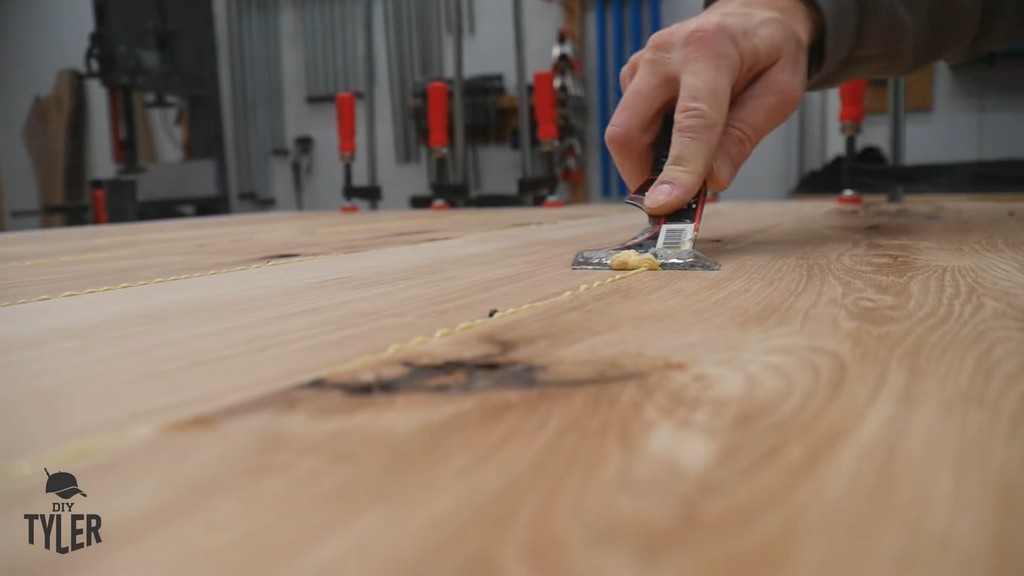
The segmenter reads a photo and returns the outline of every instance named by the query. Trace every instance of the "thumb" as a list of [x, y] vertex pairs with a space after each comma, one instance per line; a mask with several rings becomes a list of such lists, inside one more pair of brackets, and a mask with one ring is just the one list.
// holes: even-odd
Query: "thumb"
[[705, 164], [696, 164], [691, 160], [684, 160], [679, 164], [667, 164], [657, 181], [651, 187], [645, 196], [645, 209], [649, 214], [656, 215], [669, 214], [685, 206], [700, 189], [704, 182], [707, 169]]

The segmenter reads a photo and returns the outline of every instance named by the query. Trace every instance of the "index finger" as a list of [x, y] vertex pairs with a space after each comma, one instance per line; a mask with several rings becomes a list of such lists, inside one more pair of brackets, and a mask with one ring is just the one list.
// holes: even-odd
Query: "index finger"
[[627, 88], [610, 121], [604, 138], [620, 174], [630, 188], [634, 189], [649, 177], [654, 154], [652, 147], [661, 126], [663, 114], [677, 98], [676, 73], [670, 60], [646, 56], [642, 61], [635, 75]]
[[646, 196], [645, 207], [650, 214], [668, 214], [686, 205], [703, 185], [723, 131], [729, 111], [733, 87], [739, 74], [740, 64], [739, 55], [726, 36], [705, 31], [695, 31], [685, 36], [674, 119], [672, 143], [665, 166], [657, 181]]

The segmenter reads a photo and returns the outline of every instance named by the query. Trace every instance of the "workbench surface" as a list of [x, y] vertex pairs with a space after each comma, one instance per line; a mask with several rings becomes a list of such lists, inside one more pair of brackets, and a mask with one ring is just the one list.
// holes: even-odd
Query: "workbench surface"
[[[722, 264], [721, 272], [605, 272], [569, 270], [573, 253], [626, 239], [642, 227], [644, 216], [624, 206], [342, 215], [322, 213], [241, 216], [0, 235], [0, 573], [5, 574], [636, 574], [1021, 574], [1024, 563], [1024, 202], [920, 201], [842, 209], [830, 200], [709, 205], [698, 246]], [[102, 514], [103, 543], [63, 556], [27, 543], [25, 514], [50, 511], [44, 468], [72, 472], [88, 497], [74, 497], [75, 512]]]

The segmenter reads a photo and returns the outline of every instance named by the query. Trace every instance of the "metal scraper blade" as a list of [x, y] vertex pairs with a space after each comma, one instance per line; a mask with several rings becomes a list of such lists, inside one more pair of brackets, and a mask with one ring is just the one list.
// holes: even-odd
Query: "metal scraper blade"
[[[667, 216], [649, 216], [648, 226], [637, 236], [616, 246], [579, 252], [574, 259], [572, 269], [591, 270], [632, 270], [640, 268], [670, 270], [719, 270], [721, 265], [694, 249], [708, 190], [705, 184], [686, 206]], [[667, 161], [671, 145], [674, 121], [671, 111], [663, 114], [661, 127], [653, 145], [653, 159], [649, 178], [626, 198], [626, 203], [643, 211], [646, 194], [663, 170]]]
[[[720, 264], [694, 248], [707, 192], [703, 187], [685, 208], [667, 216], [649, 216], [648, 226], [635, 237], [623, 243], [605, 248], [580, 251], [574, 258], [572, 268], [582, 270], [630, 270], [638, 268], [669, 270], [695, 270], [716, 271], [720, 269]], [[643, 209], [643, 199], [656, 178], [651, 177], [625, 201], [631, 205]]]

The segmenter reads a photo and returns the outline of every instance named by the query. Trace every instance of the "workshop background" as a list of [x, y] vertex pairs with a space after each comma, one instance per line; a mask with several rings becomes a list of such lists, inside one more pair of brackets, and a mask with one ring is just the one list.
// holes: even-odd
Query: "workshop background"
[[[296, 197], [290, 156], [296, 136], [313, 137], [312, 165], [303, 182], [306, 209], [336, 210], [341, 203], [342, 164], [338, 161], [334, 101], [310, 101], [308, 13], [318, 2], [298, 0], [212, 1], [226, 167], [227, 201], [232, 212], [296, 208]], [[37, 180], [23, 134], [35, 98], [51, 93], [60, 70], [81, 69], [95, 23], [93, 3], [85, 0], [2, 0], [0, 10], [0, 189], [5, 192], [3, 216], [6, 229], [35, 228], [44, 223]], [[940, 63], [928, 69], [924, 109], [909, 108], [906, 129], [906, 162], [911, 165], [1024, 159], [1024, 72], [1020, 57], [983, 59], [956, 67]], [[781, 198], [792, 194], [802, 177], [819, 170], [844, 152], [836, 90], [808, 94], [801, 111], [768, 138], [756, 151], [724, 199]], [[408, 208], [410, 195], [429, 193], [427, 152], [417, 149], [413, 161], [392, 140], [396, 118], [392, 90], [404, 80], [393, 78], [388, 47], [385, 1], [374, 12], [373, 57], [375, 72], [376, 161], [384, 208]], [[501, 74], [508, 94], [517, 93], [512, 3], [507, 0], [475, 0], [467, 4], [464, 56], [465, 75]], [[586, 90], [584, 158], [588, 197], [592, 200], [619, 200], [619, 195], [604, 196], [600, 185], [602, 144], [596, 84], [598, 80], [594, 4], [586, 1], [581, 21], [585, 36], [579, 51]], [[85, 81], [85, 181], [113, 178], [118, 170], [111, 153], [110, 108], [105, 88], [94, 78]], [[552, 47], [565, 23], [562, 3], [539, 0], [522, 2], [527, 76], [552, 66]], [[466, 159], [472, 166], [470, 193], [514, 193], [521, 170], [520, 154], [505, 142], [476, 146]], [[165, 166], [182, 161], [182, 135], [172, 107], [149, 110], [154, 159]], [[253, 94], [237, 65], [239, 49], [252, 50], [280, 94]], [[868, 114], [859, 142], [860, 148], [874, 146], [887, 156], [889, 144], [889, 121], [885, 114]], [[152, 168], [158, 179], [200, 189], [218, 185], [210, 167], [170, 176], [170, 171]], [[359, 101], [359, 151], [354, 160], [354, 182], [367, 182], [365, 102]], [[661, 4], [662, 23], [674, 22], [697, 14], [703, 2], [688, 0]], [[446, 32], [438, 49], [447, 78], [453, 74], [452, 35]], [[250, 26], [249, 41], [233, 47], [232, 26]], [[239, 147], [239, 138], [255, 146], [262, 136], [277, 151]], [[626, 24], [625, 54], [635, 43], [632, 24]], [[240, 127], [242, 118], [263, 118], [265, 126]], [[354, 54], [364, 54], [360, 44], [352, 43]], [[265, 161], [245, 161], [244, 155]], [[606, 13], [608, 23], [617, 15]]]

